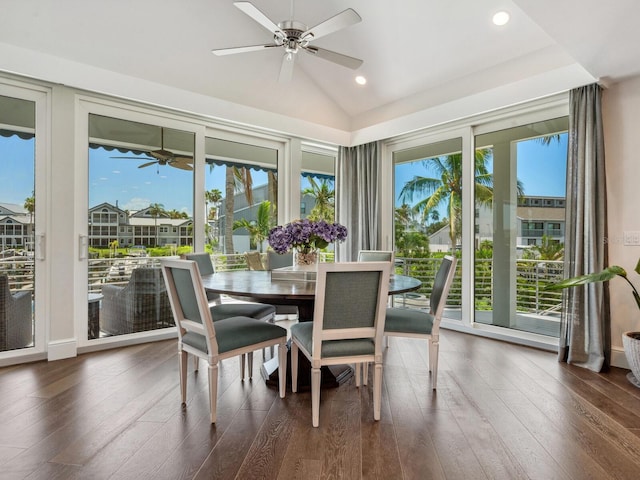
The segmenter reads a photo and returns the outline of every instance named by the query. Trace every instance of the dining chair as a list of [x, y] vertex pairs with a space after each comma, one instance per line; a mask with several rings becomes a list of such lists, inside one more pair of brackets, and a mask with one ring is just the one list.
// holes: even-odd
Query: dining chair
[[429, 370], [432, 375], [432, 387], [435, 391], [437, 384], [439, 345], [439, 328], [449, 292], [456, 270], [457, 258], [445, 255], [435, 276], [430, 298], [429, 312], [423, 310], [397, 307], [388, 308], [386, 314], [384, 336], [420, 338], [428, 339], [428, 354]]
[[[197, 263], [192, 260], [162, 259], [161, 264], [171, 306], [177, 326], [181, 396], [182, 404], [186, 404], [186, 390], [188, 353], [206, 361], [208, 366], [208, 373], [211, 423], [216, 423], [218, 368], [219, 362], [225, 359], [246, 354], [251, 362], [254, 351], [268, 347], [278, 345], [279, 371], [286, 372], [287, 354], [286, 347], [287, 331], [280, 326], [245, 316], [239, 316], [213, 321]], [[279, 394], [282, 399], [285, 395], [285, 376], [281, 374], [279, 382]]]
[[262, 254], [257, 251], [252, 251], [250, 252], [245, 252], [245, 257], [247, 264], [248, 270], [255, 270], [259, 271], [266, 270], [262, 260]]
[[393, 264], [394, 260], [394, 251], [376, 250], [360, 250], [358, 254], [358, 262], [381, 261], [387, 261]]
[[389, 284], [389, 262], [351, 262], [347, 263], [319, 263], [316, 280], [314, 322], [301, 322], [291, 326], [291, 357], [292, 391], [297, 392], [298, 372], [298, 355], [300, 351], [310, 360], [311, 370], [312, 426], [319, 427], [319, 405], [320, 399], [321, 367], [327, 365], [370, 362], [374, 363], [374, 383], [373, 388], [374, 410], [374, 420], [380, 420], [380, 412], [382, 372], [382, 339], [384, 326], [385, 310]]
[[[269, 271], [279, 268], [288, 267], [292, 267], [293, 261], [293, 252], [289, 252], [282, 254], [270, 250], [267, 251], [266, 264], [266, 269]], [[290, 315], [296, 319], [298, 318], [298, 308], [294, 305], [276, 305], [276, 315]]]
[[[207, 297], [211, 311], [213, 322], [231, 317], [244, 316], [254, 318], [258, 320], [271, 322], [275, 319], [276, 309], [273, 305], [253, 302], [231, 303], [223, 303], [219, 293], [206, 291]], [[195, 261], [198, 265], [199, 271], [201, 275], [208, 275], [216, 273], [209, 253], [205, 252], [200, 253], [195, 253], [185, 254], [185, 259]], [[244, 369], [245, 359], [243, 355], [241, 358], [241, 364], [242, 378], [244, 378]], [[252, 362], [248, 362], [249, 375], [251, 376], [252, 372]], [[193, 359], [196, 370], [198, 366], [198, 356]]]
[[[268, 304], [252, 302], [234, 303], [223, 303], [219, 293], [211, 292], [207, 292], [207, 297], [213, 309], [212, 313], [214, 321], [234, 316], [247, 316], [265, 321], [272, 321], [276, 310], [274, 306]], [[211, 257], [207, 252], [186, 254], [184, 259], [196, 261], [201, 275], [209, 275], [215, 273]]]
[[[385, 250], [360, 250], [358, 253], [357, 261], [361, 262], [382, 261], [386, 261], [390, 262], [390, 273], [393, 274], [395, 269], [394, 258], [394, 252]], [[365, 364], [355, 366], [356, 382], [360, 381], [361, 376], [364, 385], [367, 385], [368, 373], [368, 363], [363, 363]], [[388, 303], [392, 300], [388, 299]], [[387, 340], [384, 338], [383, 342]]]

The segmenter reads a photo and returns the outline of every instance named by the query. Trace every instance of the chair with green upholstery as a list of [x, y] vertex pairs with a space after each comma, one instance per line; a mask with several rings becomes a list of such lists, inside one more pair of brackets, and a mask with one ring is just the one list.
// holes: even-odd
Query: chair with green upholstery
[[[287, 331], [280, 326], [245, 316], [239, 316], [213, 321], [205, 291], [196, 261], [190, 260], [163, 259], [161, 263], [168, 294], [178, 331], [178, 343], [181, 397], [182, 403], [186, 404], [187, 366], [189, 353], [207, 362], [208, 370], [211, 424], [216, 422], [218, 368], [219, 362], [225, 359], [246, 354], [252, 363], [253, 351], [277, 345], [279, 349], [279, 368], [282, 373], [286, 371], [287, 355], [286, 351]], [[279, 394], [282, 399], [285, 395], [285, 375], [281, 375], [279, 382]]]
[[[234, 303], [222, 303], [220, 294], [212, 292], [207, 292], [207, 297], [212, 307], [212, 313], [214, 321], [234, 316], [246, 316], [265, 321], [269, 321], [273, 320], [276, 310], [273, 305], [252, 302]], [[185, 259], [196, 261], [201, 275], [209, 275], [215, 272], [209, 253], [204, 252], [202, 253], [193, 253], [185, 255]]]
[[423, 338], [428, 340], [428, 348], [429, 370], [432, 375], [432, 387], [435, 391], [437, 384], [439, 345], [439, 328], [442, 316], [452, 282], [455, 275], [457, 259], [451, 256], [445, 256], [435, 277], [430, 299], [430, 308], [429, 312], [422, 310], [406, 308], [387, 308], [384, 335], [404, 337]]
[[317, 272], [314, 317], [314, 322], [301, 322], [291, 326], [291, 356], [292, 390], [297, 392], [298, 362], [299, 350], [311, 361], [312, 424], [316, 428], [319, 424], [319, 404], [320, 400], [321, 366], [353, 363], [358, 364], [369, 362], [374, 362], [374, 383], [373, 388], [374, 410], [374, 420], [380, 420], [380, 412], [382, 372], [382, 342], [385, 313], [389, 282], [389, 262], [351, 262], [349, 263], [319, 263]]
[[377, 261], [383, 261], [394, 262], [394, 251], [374, 250], [360, 250], [358, 254], [358, 261], [362, 262]]
[[[214, 322], [220, 320], [232, 317], [241, 316], [245, 316], [264, 321], [272, 322], [275, 318], [276, 308], [272, 305], [257, 302], [223, 303], [219, 293], [211, 292], [206, 292]], [[185, 259], [195, 261], [198, 265], [199, 271], [201, 275], [209, 275], [215, 273], [215, 271], [210, 254], [206, 252], [185, 254]], [[241, 359], [242, 378], [244, 378], [245, 362], [244, 355]], [[248, 362], [249, 376], [252, 376], [252, 362]], [[198, 358], [194, 358], [196, 370]]]

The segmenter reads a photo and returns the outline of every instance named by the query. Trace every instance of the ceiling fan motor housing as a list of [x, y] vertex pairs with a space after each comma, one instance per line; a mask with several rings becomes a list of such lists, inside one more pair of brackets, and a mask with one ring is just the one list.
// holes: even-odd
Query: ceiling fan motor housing
[[297, 21], [287, 20], [288, 21], [283, 21], [278, 24], [279, 29], [287, 36], [285, 38], [281, 38], [278, 34], [274, 35], [274, 40], [280, 45], [284, 45], [287, 52], [290, 53], [296, 53], [299, 46], [306, 47], [309, 42], [313, 37], [312, 32], [303, 37], [303, 33], [307, 31], [308, 27], [302, 23]]

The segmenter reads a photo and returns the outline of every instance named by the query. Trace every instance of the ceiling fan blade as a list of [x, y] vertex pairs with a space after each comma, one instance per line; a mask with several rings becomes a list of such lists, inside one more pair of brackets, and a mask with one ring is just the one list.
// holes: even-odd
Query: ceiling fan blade
[[218, 56], [257, 51], [273, 47], [277, 47], [280, 45], [272, 44], [266, 44], [262, 45], [257, 45], [251, 46], [237, 47], [218, 49], [214, 49], [210, 52]]
[[312, 27], [301, 35], [301, 39], [308, 35], [312, 35], [314, 39], [319, 38], [359, 22], [362, 20], [361, 18], [353, 9], [349, 8], [317, 25]]
[[108, 158], [115, 159], [124, 159], [143, 160], [154, 160], [154, 158], [148, 157], [143, 157], [123, 156], [112, 156]]
[[250, 17], [255, 21], [261, 25], [270, 32], [282, 38], [286, 38], [286, 36], [282, 30], [263, 13], [250, 2], [243, 1], [241, 2], [234, 2], [234, 5], [244, 13]]
[[295, 53], [288, 52], [284, 54], [278, 81], [282, 83], [288, 82], [292, 80], [295, 60]]
[[363, 64], [363, 60], [325, 49], [312, 46], [300, 47], [310, 54], [318, 57], [338, 64], [351, 69], [357, 69]]
[[156, 160], [149, 162], [139, 165], [138, 168], [142, 168], [153, 165], [158, 163], [158, 161]]
[[191, 171], [193, 170], [193, 165], [189, 163], [180, 161], [172, 161], [168, 164], [172, 167], [173, 167], [184, 170]]

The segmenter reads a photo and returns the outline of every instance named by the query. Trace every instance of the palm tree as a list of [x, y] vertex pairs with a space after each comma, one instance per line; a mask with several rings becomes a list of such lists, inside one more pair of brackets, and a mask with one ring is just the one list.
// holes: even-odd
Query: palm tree
[[172, 210], [164, 212], [165, 213], [172, 219], [184, 219], [188, 218], [188, 214], [185, 212], [181, 212], [175, 209], [172, 209]]
[[149, 206], [149, 214], [154, 218], [155, 232], [155, 246], [159, 245], [158, 244], [158, 235], [157, 218], [162, 215], [165, 214], [164, 205], [158, 203], [154, 203]]
[[[205, 198], [206, 206], [205, 210], [207, 213], [207, 220], [215, 220], [217, 217], [217, 204], [221, 201], [223, 197], [221, 191], [218, 189], [212, 189], [205, 192]], [[209, 204], [215, 205], [209, 210]]]
[[[439, 178], [416, 176], [405, 184], [398, 197], [404, 201], [412, 201], [415, 195], [425, 196], [414, 205], [414, 209], [421, 214], [424, 222], [430, 214], [442, 204], [446, 204], [449, 224], [451, 244], [454, 248], [460, 236], [462, 204], [462, 153], [456, 153], [440, 157], [433, 157], [422, 161], [423, 166], [427, 169], [435, 172]], [[474, 166], [476, 203], [480, 205], [491, 205], [493, 198], [493, 177], [486, 166], [492, 154], [491, 149], [477, 149], [475, 153]], [[518, 180], [517, 185], [518, 198], [524, 194], [522, 183]]]
[[234, 205], [235, 186], [234, 173], [235, 166], [226, 166], [225, 193], [225, 253], [230, 254], [234, 254], [233, 237], [233, 227]]
[[534, 250], [537, 254], [539, 259], [544, 260], [561, 260], [564, 255], [564, 244], [560, 242], [554, 240], [550, 237], [546, 235], [542, 235], [541, 244], [539, 245], [532, 246], [531, 250]]
[[234, 221], [233, 228], [234, 230], [244, 228], [249, 232], [251, 243], [257, 244], [259, 251], [262, 252], [262, 245], [268, 236], [269, 232], [274, 225], [271, 212], [271, 203], [268, 201], [264, 201], [259, 204], [256, 216], [256, 220], [250, 221], [245, 218], [242, 218]]
[[[206, 205], [205, 209], [207, 222], [205, 224], [205, 231], [207, 243], [212, 244], [217, 236], [219, 231], [218, 226], [219, 203], [222, 201], [223, 197], [222, 192], [218, 189], [212, 189], [205, 192], [205, 201]], [[210, 220], [214, 222], [213, 228], [209, 223]], [[210, 204], [214, 205], [210, 209]]]
[[327, 179], [323, 179], [318, 182], [312, 177], [308, 177], [310, 185], [302, 191], [302, 195], [308, 195], [315, 199], [315, 204], [307, 217], [311, 220], [324, 220], [328, 222], [333, 222], [335, 218], [335, 193], [331, 181]]
[[24, 207], [28, 212], [30, 217], [29, 224], [29, 229], [28, 236], [31, 242], [33, 242], [33, 217], [35, 210], [35, 197], [33, 191], [31, 196], [25, 199]]

